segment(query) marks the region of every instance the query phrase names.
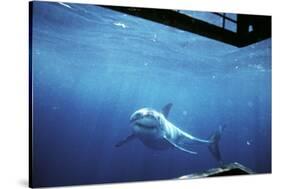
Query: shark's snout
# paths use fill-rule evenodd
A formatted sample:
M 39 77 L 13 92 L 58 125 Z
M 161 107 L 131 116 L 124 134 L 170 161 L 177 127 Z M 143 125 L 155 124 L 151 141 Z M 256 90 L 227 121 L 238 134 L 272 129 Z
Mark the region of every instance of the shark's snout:
M 144 118 L 148 118 L 153 119 L 155 117 L 153 113 L 150 109 L 146 108 L 142 108 L 144 109 L 141 109 L 135 112 L 131 115 L 130 120 L 131 123 Z
M 144 128 L 154 128 L 158 127 L 159 123 L 159 119 L 157 115 L 156 111 L 148 108 L 144 108 L 142 109 L 141 109 L 132 114 L 130 118 L 130 124 L 132 124 L 134 126 Z

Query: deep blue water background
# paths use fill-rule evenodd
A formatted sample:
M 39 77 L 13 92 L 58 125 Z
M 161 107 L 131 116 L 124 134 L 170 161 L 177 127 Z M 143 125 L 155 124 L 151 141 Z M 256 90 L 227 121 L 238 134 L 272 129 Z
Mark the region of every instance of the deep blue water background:
M 176 126 L 198 137 L 207 138 L 222 124 L 227 125 L 220 144 L 222 155 L 225 163 L 238 162 L 259 173 L 271 173 L 271 38 L 244 48 L 234 47 L 190 33 L 92 5 L 68 4 L 33 2 L 32 52 L 33 102 L 33 185 L 43 186 L 149 180 L 173 178 L 219 166 L 208 151 L 206 146 L 194 146 L 193 150 L 198 151 L 198 155 L 187 154 L 175 149 L 164 151 L 155 151 L 146 147 L 137 139 L 120 148 L 113 147 L 117 142 L 130 134 L 129 117 L 135 110 L 146 106 L 158 109 L 170 102 L 174 104 L 169 118 Z

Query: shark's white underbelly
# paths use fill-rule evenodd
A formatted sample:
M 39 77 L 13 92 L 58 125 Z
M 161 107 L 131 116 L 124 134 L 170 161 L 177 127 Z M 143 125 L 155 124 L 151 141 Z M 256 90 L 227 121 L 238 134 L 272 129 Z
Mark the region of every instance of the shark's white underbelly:
M 145 129 L 142 127 L 141 129 L 139 126 L 135 126 L 133 130 L 135 134 L 141 141 L 145 146 L 155 149 L 162 150 L 168 149 L 173 147 L 170 142 L 165 139 L 163 135 L 167 134 L 167 131 L 169 134 L 167 135 L 171 136 L 171 135 L 175 137 L 176 133 L 171 126 L 164 127 L 168 129 L 169 130 L 163 131 L 162 131 L 157 128 L 149 128 Z M 171 124 L 169 123 L 167 122 L 167 124 Z

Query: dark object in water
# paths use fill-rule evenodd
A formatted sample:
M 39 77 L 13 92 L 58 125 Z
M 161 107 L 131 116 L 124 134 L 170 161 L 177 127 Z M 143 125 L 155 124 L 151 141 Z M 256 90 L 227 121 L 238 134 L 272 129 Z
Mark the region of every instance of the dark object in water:
M 208 170 L 204 172 L 196 173 L 179 177 L 179 179 L 192 179 L 209 177 L 222 176 L 242 175 L 254 174 L 254 172 L 250 169 L 236 162 L 217 168 L 213 168 Z
M 233 20 L 229 18 L 224 14 L 218 13 L 210 13 L 216 15 L 222 18 L 222 26 L 217 26 L 209 23 L 203 20 L 197 19 L 191 16 L 186 15 L 174 10 L 159 9 L 147 8 L 127 7 L 113 6 L 101 6 L 107 8 L 127 14 L 139 17 L 173 27 L 185 31 L 194 33 L 203 36 L 216 40 L 239 47 L 244 47 L 268 38 L 271 38 L 271 16 L 251 15 L 237 14 L 237 20 Z M 233 32 L 225 28 L 225 21 L 227 20 L 238 26 L 236 32 Z

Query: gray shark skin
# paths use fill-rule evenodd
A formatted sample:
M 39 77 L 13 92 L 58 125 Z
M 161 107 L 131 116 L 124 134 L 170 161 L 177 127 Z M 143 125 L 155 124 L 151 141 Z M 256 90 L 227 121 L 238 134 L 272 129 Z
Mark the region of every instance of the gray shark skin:
M 222 164 L 221 156 L 218 144 L 225 126 L 220 126 L 217 132 L 216 132 L 207 140 L 198 138 L 182 130 L 177 127 L 167 119 L 173 103 L 170 103 L 164 106 L 160 112 L 150 108 L 143 108 L 138 110 L 131 115 L 130 120 L 130 124 L 132 127 L 132 134 L 123 140 L 122 140 L 114 146 L 119 147 L 135 139 L 139 139 L 144 145 L 150 148 L 160 150 L 165 150 L 171 148 L 175 148 L 188 153 L 192 154 L 196 154 L 198 153 L 189 149 L 192 144 L 203 144 L 207 145 L 211 153 L 216 160 L 221 164 Z

